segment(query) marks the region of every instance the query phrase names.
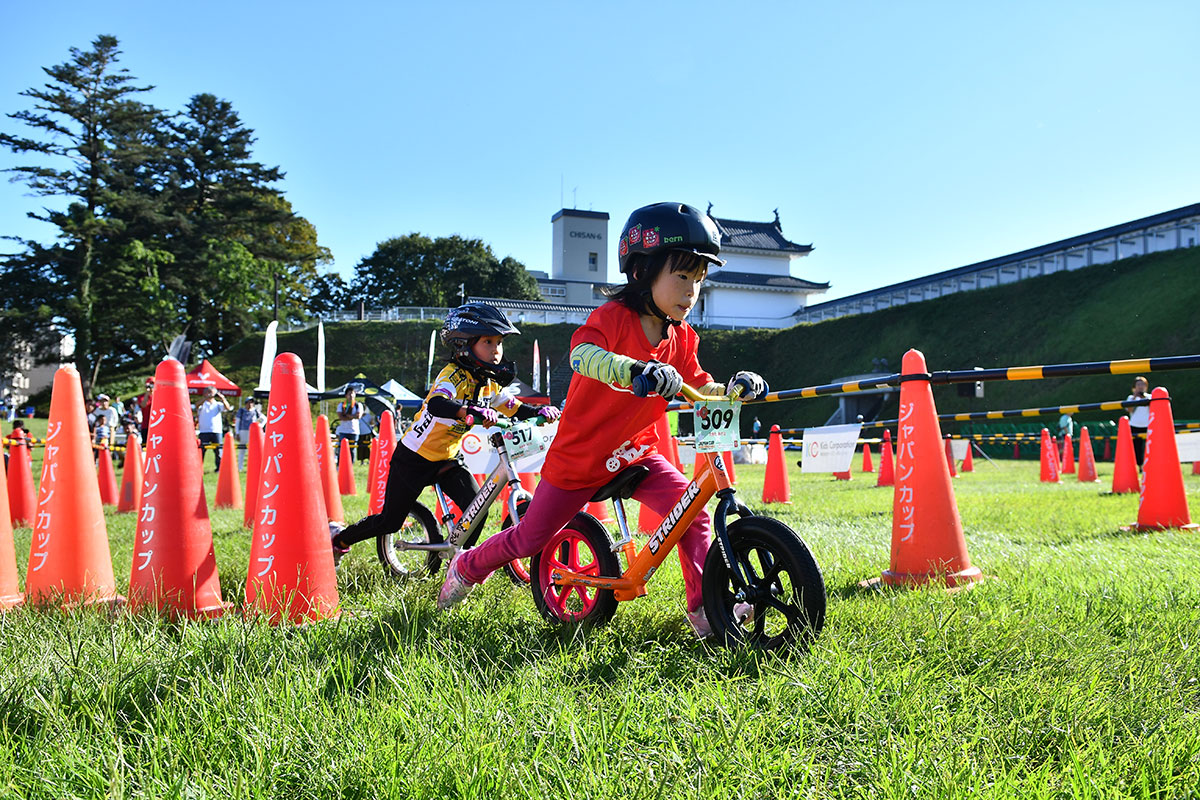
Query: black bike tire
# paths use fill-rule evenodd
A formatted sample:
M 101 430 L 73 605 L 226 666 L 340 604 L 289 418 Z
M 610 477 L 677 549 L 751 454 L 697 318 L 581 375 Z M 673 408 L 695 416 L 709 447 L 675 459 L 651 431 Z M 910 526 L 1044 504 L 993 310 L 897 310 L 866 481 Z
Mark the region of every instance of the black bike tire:
M 773 561 L 781 563 L 778 571 L 787 573 L 793 596 L 779 601 L 790 610 L 782 614 L 787 624 L 777 635 L 767 635 L 765 629 L 766 615 L 777 609 L 763 601 L 755 605 L 755 617 L 749 631 L 734 615 L 735 600 L 732 589 L 732 577 L 717 542 L 713 542 L 706 557 L 702 579 L 704 606 L 716 641 L 727 646 L 749 645 L 758 649 L 771 650 L 795 644 L 806 644 L 817 636 L 823 627 L 826 608 L 826 592 L 820 567 L 800 535 L 780 521 L 765 517 L 752 516 L 738 519 L 729 524 L 727 531 L 735 556 L 744 564 L 751 551 L 757 551 L 761 562 L 763 553 L 769 553 Z M 766 577 L 752 572 L 749 579 L 754 583 Z
M 596 589 L 591 608 L 586 615 L 564 618 L 552 608 L 547 600 L 548 594 L 554 591 L 554 587 L 546 581 L 542 573 L 542 560 L 550 557 L 550 552 L 560 540 L 561 530 L 542 550 L 532 556 L 530 569 L 531 577 L 530 585 L 535 604 L 542 615 L 550 624 L 561 626 L 574 624 L 583 627 L 595 627 L 607 623 L 615 613 L 618 602 L 611 589 Z M 598 564 L 600 574 L 604 576 L 617 577 L 621 574 L 620 562 L 611 549 L 611 543 L 603 526 L 590 515 L 580 512 L 575 515 L 561 531 L 571 531 L 588 544 Z
M 377 548 L 377 556 L 384 567 L 394 579 L 401 581 L 435 575 L 440 571 L 443 560 L 437 552 L 428 552 L 422 566 L 411 570 L 399 569 L 397 564 L 389 558 L 389 554 L 394 552 L 394 539 L 400 532 L 382 534 L 376 538 Z M 444 540 L 433 513 L 419 502 L 415 502 L 407 517 L 412 517 L 424 535 L 424 541 L 438 543 Z

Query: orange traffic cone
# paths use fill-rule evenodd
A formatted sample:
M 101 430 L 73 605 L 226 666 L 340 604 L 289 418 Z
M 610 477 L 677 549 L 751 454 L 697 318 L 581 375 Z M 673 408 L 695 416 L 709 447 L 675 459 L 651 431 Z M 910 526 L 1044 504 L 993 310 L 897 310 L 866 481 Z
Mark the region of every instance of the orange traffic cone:
M 323 414 L 317 416 L 315 435 L 315 450 L 327 514 L 330 522 L 344 523 L 345 514 L 338 487 L 338 480 L 333 461 L 331 441 L 327 417 Z
M 967 446 L 965 458 L 963 460 L 960 472 L 967 473 L 973 472 L 973 458 L 972 453 L 975 445 L 973 439 L 967 439 Z
M 1192 461 L 1192 475 L 1200 475 L 1200 460 Z
M 958 475 L 955 465 L 955 460 L 953 455 L 952 442 L 950 436 L 946 435 L 944 440 L 945 444 L 944 447 L 945 456 L 948 466 L 948 471 L 951 478 L 956 478 Z
M 26 595 L 30 603 L 117 603 L 125 601 L 116 591 L 106 526 L 92 457 L 79 374 L 72 365 L 57 369 L 54 379 L 36 517 L 26 578 Z
M 872 459 L 870 445 L 870 444 L 864 441 L 863 448 L 861 471 L 864 473 L 872 473 L 875 471 Z
M 672 436 L 670 438 L 670 448 L 671 454 L 670 458 L 676 467 L 682 473 L 684 470 L 684 465 L 682 461 L 679 449 L 678 441 L 676 437 Z
M 899 413 L 899 439 L 897 448 L 896 485 L 893 502 L 893 526 L 890 568 L 881 575 L 882 583 L 892 586 L 923 584 L 931 580 L 944 581 L 948 587 L 968 584 L 982 579 L 980 569 L 971 566 L 946 460 L 942 454 L 941 434 L 929 381 L 920 377 L 929 374 L 921 351 L 910 350 L 903 357 L 902 374 L 911 378 L 901 383 Z
M 765 473 L 762 497 L 762 502 L 767 503 L 777 502 L 782 503 L 790 503 L 790 486 L 785 463 L 780 429 L 777 424 L 773 424 L 769 433 L 768 455 Z
M 1069 433 L 1064 435 L 1062 474 L 1075 474 L 1076 470 L 1072 437 Z
M 144 480 L 142 451 L 136 437 L 131 436 L 126 443 L 125 461 L 122 478 L 117 511 L 123 513 L 137 511 L 140 505 L 143 492 L 143 484 Z
M 338 486 L 340 494 L 346 496 L 357 496 L 357 490 L 353 467 L 351 452 L 348 439 L 341 439 L 338 470 Z
M 13 527 L 32 527 L 36 513 L 36 493 L 33 480 L 31 450 L 28 444 L 11 446 L 7 478 L 8 497 L 10 506 L 10 521 Z M 28 437 L 23 434 L 20 438 L 27 441 Z
M 19 590 L 18 575 L 15 554 L 15 549 L 7 489 L 7 482 L 0 484 L 0 611 L 6 611 L 23 603 L 23 596 Z M 17 446 L 16 459 L 21 457 L 19 450 L 26 449 L 22 446 Z M 14 460 L 14 453 L 10 453 L 10 461 Z
M 1118 433 L 1113 475 L 1112 494 L 1139 492 L 1141 487 L 1128 417 L 1123 416 L 1118 419 Z
M 1042 428 L 1041 436 L 1040 480 L 1044 482 L 1061 483 L 1058 455 L 1048 429 Z
M 155 375 L 155 394 L 148 427 L 145 475 L 130 576 L 130 604 L 133 609 L 151 609 L 171 617 L 212 618 L 223 614 L 232 606 L 222 600 L 203 482 L 203 464 L 196 458 L 195 436 L 184 368 L 180 362 L 169 357 L 158 364 Z M 236 455 L 228 450 L 221 469 L 228 462 L 236 466 Z
M 881 452 L 881 462 L 876 485 L 878 487 L 890 487 L 894 485 L 894 460 L 890 430 L 885 429 L 883 436 L 883 442 Z
M 373 455 L 375 462 L 370 481 L 368 514 L 374 515 L 382 511 L 386 491 L 386 487 L 390 466 L 390 461 L 395 450 L 396 442 L 393 417 L 391 411 L 384 411 L 380 420 L 380 429 L 379 436 L 375 441 L 376 449 Z
M 214 508 L 243 509 L 242 493 L 238 474 L 236 444 L 232 431 L 227 431 L 224 437 L 221 466 L 219 471 L 214 503 Z
M 247 445 L 246 474 L 246 488 L 244 501 L 243 528 L 253 529 L 256 514 L 258 494 L 262 483 L 262 452 L 264 440 L 262 427 L 257 423 L 253 423 L 250 427 Z
M 274 361 L 268 406 L 261 481 L 246 588 L 246 605 L 267 612 L 274 625 L 286 619 L 298 623 L 337 616 L 339 600 L 327 516 L 317 467 L 313 430 L 302 363 L 294 353 L 281 353 Z M 385 412 L 384 421 L 390 431 L 390 413 Z
M 1112 437 L 1110 435 L 1105 437 L 1105 448 L 1103 458 L 1104 461 L 1112 461 Z
M 373 491 L 379 452 L 378 437 L 373 437 L 368 445 L 369 451 L 367 479 L 367 485 L 366 490 L 368 498 L 368 512 L 370 508 L 370 501 Z
M 1140 496 L 1137 523 L 1131 527 L 1138 530 L 1153 530 L 1171 528 L 1195 529 L 1200 527 L 1191 521 L 1185 493 L 1183 474 L 1176 442 L 1172 410 L 1167 389 L 1157 386 L 1151 393 L 1149 419 L 1143 465 L 1143 483 Z
M 610 524 L 615 522 L 608 510 L 608 504 L 605 502 L 589 502 L 585 510 L 603 524 Z
M 847 470 L 843 472 L 836 472 L 832 473 L 835 480 L 844 481 L 848 481 L 852 480 L 851 472 Z
M 97 467 L 97 475 L 99 494 L 103 505 L 117 505 L 119 494 L 110 450 L 106 447 L 101 447 L 98 452 Z
M 1088 429 L 1085 425 L 1081 428 L 1080 441 L 1080 454 L 1077 478 L 1078 482 L 1099 482 L 1096 470 L 1093 450 L 1089 435 Z

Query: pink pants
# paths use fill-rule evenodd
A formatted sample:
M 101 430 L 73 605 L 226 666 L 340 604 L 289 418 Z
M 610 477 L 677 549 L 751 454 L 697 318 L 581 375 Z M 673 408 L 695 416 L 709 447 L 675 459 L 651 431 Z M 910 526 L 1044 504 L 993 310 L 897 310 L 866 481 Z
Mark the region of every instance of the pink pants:
M 460 557 L 457 564 L 460 575 L 470 583 L 481 583 L 495 570 L 514 559 L 528 557 L 538 552 L 584 506 L 599 487 L 571 490 L 559 489 L 543 476 L 524 516 L 517 525 L 492 536 Z M 682 494 L 690 481 L 662 456 L 655 454 L 635 462 L 650 468 L 650 473 L 639 485 L 632 497 L 664 517 Z M 711 517 L 705 509 L 700 512 L 684 534 L 677 548 L 684 577 L 688 610 L 693 611 L 702 605 L 701 573 L 711 539 Z

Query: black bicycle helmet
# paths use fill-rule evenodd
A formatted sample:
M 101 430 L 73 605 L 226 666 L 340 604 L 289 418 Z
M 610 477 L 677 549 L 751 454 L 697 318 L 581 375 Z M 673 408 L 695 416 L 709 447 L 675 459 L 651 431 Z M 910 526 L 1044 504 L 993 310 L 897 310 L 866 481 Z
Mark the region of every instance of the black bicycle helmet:
M 717 267 L 726 263 L 718 257 L 720 250 L 720 233 L 713 218 L 694 207 L 679 203 L 658 203 L 637 209 L 630 216 L 622 230 L 618 248 L 620 271 L 626 275 L 636 254 L 651 254 L 665 250 L 675 250 L 693 253 Z
M 495 380 L 503 386 L 509 385 L 515 376 L 515 366 L 512 361 L 504 360 L 497 364 L 480 361 L 473 353 L 473 346 L 480 336 L 496 336 L 519 335 L 520 331 L 512 324 L 504 313 L 490 304 L 479 302 L 470 302 L 450 310 L 444 322 L 440 334 L 441 341 L 450 349 L 450 360 L 463 367 L 479 380 L 488 379 Z

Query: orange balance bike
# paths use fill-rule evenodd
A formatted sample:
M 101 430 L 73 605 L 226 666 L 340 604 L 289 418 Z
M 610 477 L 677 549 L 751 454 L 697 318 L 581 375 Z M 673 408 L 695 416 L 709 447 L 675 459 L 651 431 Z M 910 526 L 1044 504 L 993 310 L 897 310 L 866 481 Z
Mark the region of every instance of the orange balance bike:
M 615 537 L 591 515 L 581 511 L 531 559 L 531 587 L 536 605 L 545 619 L 556 624 L 602 625 L 612 618 L 618 603 L 646 595 L 648 581 L 672 551 L 695 518 L 714 496 L 718 499 L 712 522 L 714 538 L 703 565 L 702 584 L 705 611 L 717 642 L 730 646 L 745 645 L 770 650 L 812 640 L 823 626 L 827 598 L 821 570 L 801 536 L 780 521 L 753 513 L 738 499 L 719 452 L 705 452 L 698 446 L 697 474 L 640 550 L 633 543 L 622 501 L 630 498 L 650 470 L 636 463 L 624 469 L 592 496 L 593 503 L 611 499 L 619 532 Z M 704 397 L 685 384 L 682 394 L 696 404 L 697 428 L 723 425 L 736 432 L 740 401 L 735 397 Z M 635 380 L 634 393 L 647 393 Z

